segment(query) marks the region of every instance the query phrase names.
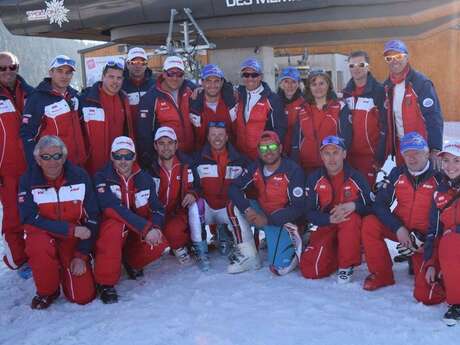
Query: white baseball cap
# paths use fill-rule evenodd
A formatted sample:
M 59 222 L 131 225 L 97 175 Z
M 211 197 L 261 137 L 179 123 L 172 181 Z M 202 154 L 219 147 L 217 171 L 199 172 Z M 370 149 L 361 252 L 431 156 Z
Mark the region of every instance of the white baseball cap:
M 147 55 L 144 49 L 140 47 L 134 47 L 129 50 L 127 58 L 127 61 L 130 61 L 135 58 L 141 58 L 145 60 L 148 60 Z
M 449 141 L 444 145 L 443 150 L 437 155 L 441 155 L 445 153 L 449 153 L 455 156 L 460 157 L 460 140 L 452 140 L 450 141 Z
M 177 141 L 177 137 L 175 131 L 170 127 L 165 126 L 158 128 L 158 129 L 155 134 L 154 139 L 154 141 L 156 141 L 161 138 L 163 137 L 167 137 L 175 141 Z
M 180 57 L 176 56 L 168 56 L 164 62 L 163 66 L 163 70 L 166 71 L 173 68 L 177 68 L 183 71 L 185 71 L 185 67 L 183 61 Z
M 122 149 L 125 149 L 130 151 L 134 153 L 136 153 L 135 146 L 133 141 L 131 138 L 124 136 L 120 136 L 115 138 L 112 144 L 111 149 L 111 153 L 116 152 Z

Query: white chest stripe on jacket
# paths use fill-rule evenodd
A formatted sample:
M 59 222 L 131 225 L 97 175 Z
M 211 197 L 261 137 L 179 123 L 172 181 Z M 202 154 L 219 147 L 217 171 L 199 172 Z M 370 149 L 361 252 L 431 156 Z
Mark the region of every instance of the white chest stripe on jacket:
M 9 100 L 0 100 L 0 114 L 15 112 L 16 110 L 12 102 L 8 99 Z
M 94 121 L 101 121 L 101 122 L 105 120 L 105 114 L 104 109 L 96 107 L 84 107 L 82 110 L 83 113 L 83 117 L 85 122 Z
M 67 113 L 71 111 L 70 107 L 69 106 L 65 100 L 61 100 L 61 101 L 53 103 L 49 105 L 45 106 L 44 113 L 44 115 L 50 118 L 55 118 L 59 116 Z
M 63 202 L 67 202 L 72 201 L 76 202 L 78 201 L 83 202 L 85 195 L 86 188 L 85 184 L 75 184 L 77 185 L 63 186 L 58 190 L 59 198 L 54 188 L 45 188 L 47 189 L 37 188 L 33 189 L 32 192 L 33 198 L 35 203 L 39 205 L 41 204 Z
M 198 173 L 200 178 L 213 177 L 218 177 L 218 170 L 217 165 L 207 164 L 202 164 L 204 165 L 199 165 L 197 168 Z

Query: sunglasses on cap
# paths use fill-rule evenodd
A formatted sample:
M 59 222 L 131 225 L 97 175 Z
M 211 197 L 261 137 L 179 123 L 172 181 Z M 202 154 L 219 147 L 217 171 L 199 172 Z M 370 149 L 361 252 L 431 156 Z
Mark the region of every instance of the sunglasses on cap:
M 249 73 L 251 72 L 245 72 L 240 75 L 244 78 L 258 78 L 260 75 L 260 73 L 255 72 Z
M 364 68 L 369 66 L 370 65 L 366 62 L 361 62 L 359 63 L 350 63 L 349 62 L 348 67 L 351 69 L 359 67 L 360 68 Z
M 321 75 L 325 75 L 328 73 L 323 69 L 312 69 L 314 70 L 310 70 L 308 74 L 308 77 L 312 77 Z
M 148 62 L 144 60 L 137 60 L 135 61 L 129 61 L 128 64 L 132 65 L 136 65 L 145 66 L 149 63 Z
M 209 122 L 208 123 L 208 127 L 227 128 L 226 127 L 226 126 L 225 122 L 221 121 L 211 121 Z
M 50 161 L 51 159 L 57 161 L 63 158 L 63 153 L 56 153 L 54 154 L 41 154 L 40 157 L 41 159 L 46 161 Z
M 270 151 L 272 152 L 277 151 L 280 145 L 276 143 L 272 143 L 270 144 L 266 144 L 258 145 L 259 152 L 263 154 L 264 154 Z
M 106 70 L 108 68 L 114 68 L 123 70 L 124 68 L 124 64 L 122 62 L 113 60 L 108 60 L 105 66 Z
M 407 54 L 403 53 L 399 53 L 401 54 L 390 55 L 388 56 L 384 56 L 385 61 L 388 63 L 390 63 L 394 61 L 399 62 L 403 60 L 407 57 Z
M 184 72 L 180 71 L 165 71 L 166 75 L 169 77 L 173 77 L 182 78 L 184 76 Z
M 123 154 L 112 152 L 112 158 L 117 161 L 123 160 L 122 159 L 126 161 L 130 161 L 134 159 L 135 155 L 135 153 L 134 152 L 130 152 L 125 154 Z
M 11 71 L 16 71 L 18 68 L 19 67 L 18 64 L 11 64 L 13 65 L 5 66 L 0 66 L 0 72 L 5 72 L 8 68 Z
M 76 68 L 76 64 L 75 60 L 71 59 L 64 58 L 58 57 L 53 62 L 52 66 L 57 65 L 61 66 L 64 65 L 68 65 L 74 68 L 74 69 Z

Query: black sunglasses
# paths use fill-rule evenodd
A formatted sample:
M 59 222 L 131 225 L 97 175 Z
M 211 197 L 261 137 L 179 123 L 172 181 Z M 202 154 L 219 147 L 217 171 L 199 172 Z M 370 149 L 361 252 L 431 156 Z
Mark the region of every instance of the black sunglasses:
M 240 75 L 244 78 L 256 78 L 260 76 L 260 74 L 255 72 L 251 73 L 247 72 L 243 73 Z
M 0 66 L 0 71 L 3 72 L 5 72 L 8 68 L 11 71 L 16 71 L 18 69 L 18 65 L 16 64 L 11 64 L 13 65 L 5 66 Z
M 124 159 L 126 161 L 130 161 L 134 159 L 135 155 L 135 153 L 134 152 L 130 152 L 125 154 L 121 154 L 113 152 L 112 153 L 112 158 L 117 161 Z
M 43 160 L 48 161 L 52 159 L 56 161 L 62 159 L 63 155 L 63 153 L 57 153 L 53 154 L 41 154 L 40 157 Z
M 182 78 L 184 76 L 184 72 L 178 71 L 165 71 L 166 75 L 169 77 L 173 77 Z

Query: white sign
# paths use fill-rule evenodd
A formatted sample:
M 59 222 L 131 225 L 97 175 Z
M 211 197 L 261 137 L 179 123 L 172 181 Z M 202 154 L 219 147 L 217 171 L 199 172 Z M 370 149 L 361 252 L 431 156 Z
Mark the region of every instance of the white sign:
M 46 9 L 42 9 L 36 10 L 26 11 L 27 21 L 41 21 L 49 19 L 50 24 L 56 23 L 60 28 L 64 22 L 69 22 L 67 15 L 69 11 L 64 5 L 64 0 L 52 0 L 50 1 L 45 1 Z

